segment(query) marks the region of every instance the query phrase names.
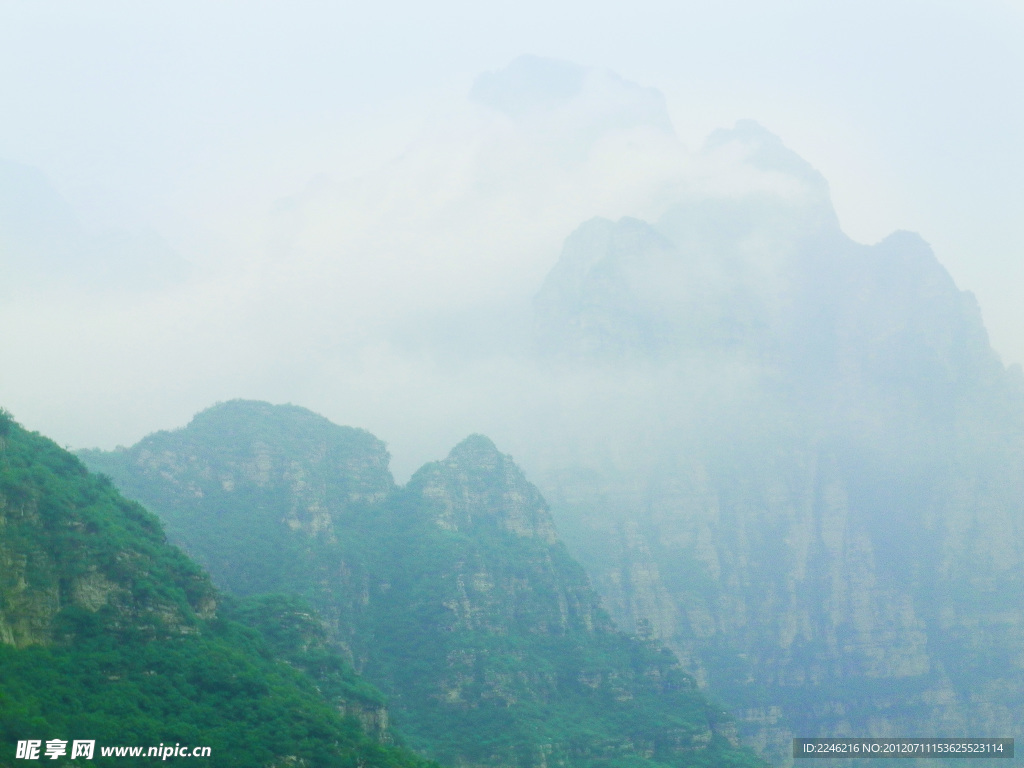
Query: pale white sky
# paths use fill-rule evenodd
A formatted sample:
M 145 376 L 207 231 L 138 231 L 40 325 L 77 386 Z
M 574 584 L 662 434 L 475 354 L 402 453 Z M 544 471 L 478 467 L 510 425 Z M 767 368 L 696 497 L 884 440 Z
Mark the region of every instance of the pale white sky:
M 994 344 L 1007 362 L 1024 362 L 1024 183 L 1024 3 L 987 0 L 956 2 L 897 0 L 858 2 L 654 2 L 527 0 L 485 3 L 169 2 L 0 2 L 0 158 L 42 169 L 88 227 L 151 228 L 201 269 L 216 273 L 265 258 L 265 236 L 257 224 L 277 200 L 297 193 L 321 173 L 336 181 L 372 174 L 459 106 L 476 77 L 528 52 L 603 69 L 662 92 L 682 143 L 696 149 L 711 130 L 747 117 L 759 121 L 825 174 L 844 230 L 860 242 L 876 242 L 894 229 L 912 229 L 926 238 L 961 287 L 976 293 Z M 225 376 L 216 391 L 181 383 L 190 394 L 161 410 L 156 389 L 130 403 L 98 373 L 55 368 L 52 377 L 81 390 L 77 396 L 53 386 L 42 395 L 35 378 L 11 371 L 47 365 L 36 349 L 53 341 L 21 328 L 27 340 L 7 347 L 0 379 L 1 402 L 29 425 L 75 445 L 134 440 L 154 428 L 172 426 L 211 399 L 253 394 L 299 400 L 292 392 L 248 392 Z M 196 358 L 213 367 L 245 344 L 225 330 Z M 149 373 L 153 387 L 164 386 L 181 359 Z M 231 306 L 231 292 L 191 299 L 205 306 Z M 73 422 L 67 414 L 105 396 L 110 402 Z M 125 321 L 112 316 L 95 324 L 116 334 Z M 89 423 L 119 421 L 118 427 L 91 433 Z M 171 345 L 188 346 L 168 328 L 162 331 Z

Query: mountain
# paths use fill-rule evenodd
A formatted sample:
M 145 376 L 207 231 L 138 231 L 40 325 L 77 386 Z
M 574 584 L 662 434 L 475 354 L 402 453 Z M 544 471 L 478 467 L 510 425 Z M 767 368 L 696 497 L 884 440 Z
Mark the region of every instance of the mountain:
M 743 123 L 711 138 L 708 151 L 740 151 L 766 180 L 762 192 L 701 197 L 677 203 L 655 221 L 593 219 L 572 234 L 534 301 L 535 347 L 556 388 L 573 393 L 555 434 L 522 458 L 551 503 L 556 522 L 621 627 L 644 629 L 676 651 L 688 671 L 719 694 L 739 717 L 741 733 L 771 758 L 785 763 L 792 736 L 1014 733 L 1022 727 L 1024 620 L 1024 379 L 991 350 L 975 297 L 960 290 L 919 236 L 900 231 L 871 246 L 855 243 L 841 232 L 821 177 L 758 125 Z M 539 422 L 523 417 L 530 436 L 544 435 Z
M 179 284 L 189 276 L 191 266 L 153 230 L 111 229 L 91 232 L 80 223 L 72 207 L 60 194 L 45 175 L 36 168 L 0 159 L 0 270 L 4 276 L 0 298 L 49 293 L 55 289 L 106 293 L 131 290 L 155 291 Z
M 184 429 L 153 434 L 129 450 L 82 453 L 85 462 L 111 476 L 127 494 L 144 501 L 165 518 L 171 535 L 210 569 L 216 583 L 235 593 L 293 592 L 317 607 L 364 677 L 388 695 L 395 726 L 422 753 L 451 764 L 488 766 L 599 765 L 758 765 L 753 755 L 737 747 L 730 717 L 701 694 L 670 653 L 656 644 L 627 636 L 612 626 L 585 574 L 557 538 L 546 503 L 514 463 L 485 437 L 474 435 L 456 446 L 445 460 L 425 465 L 403 488 L 393 485 L 383 444 L 364 431 L 337 426 L 301 408 L 235 400 L 202 412 Z
M 574 140 L 580 144 L 572 154 L 578 162 L 593 143 L 617 132 L 644 130 L 674 138 L 674 132 L 663 94 L 653 88 L 644 88 L 613 73 L 584 67 L 565 61 L 528 55 L 517 58 L 502 70 L 482 74 L 475 82 L 469 94 L 470 102 L 503 115 L 523 128 L 534 130 L 542 128 L 547 139 L 554 138 L 567 147 Z
M 90 474 L 79 460 L 47 439 L 23 429 L 0 411 L 0 670 L 0 740 L 4 745 L 0 765 L 14 765 L 16 742 L 62 740 L 95 740 L 94 761 L 110 766 L 124 759 L 101 754 L 104 747 L 130 746 L 210 747 L 209 764 L 219 766 L 335 765 L 342 764 L 412 768 L 426 763 L 407 750 L 381 743 L 390 736 L 372 720 L 384 708 L 381 694 L 356 676 L 331 644 L 321 623 L 301 603 L 285 598 L 240 602 L 219 596 L 206 574 L 179 550 L 167 543 L 158 520 L 137 504 L 121 497 L 106 478 Z

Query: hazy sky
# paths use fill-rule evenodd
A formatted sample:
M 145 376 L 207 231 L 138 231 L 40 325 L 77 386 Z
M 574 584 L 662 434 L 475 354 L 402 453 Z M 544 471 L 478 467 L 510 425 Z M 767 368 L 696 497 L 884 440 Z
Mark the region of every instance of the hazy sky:
M 42 170 L 88 229 L 153 230 L 204 274 L 221 274 L 266 258 L 266 232 L 257 225 L 279 200 L 298 194 L 321 176 L 339 183 L 373 174 L 439 125 L 450 125 L 475 79 L 525 53 L 557 58 L 608 71 L 664 94 L 676 132 L 686 147 L 697 149 L 711 130 L 753 117 L 826 176 L 842 226 L 854 239 L 873 244 L 894 229 L 912 229 L 926 238 L 961 287 L 976 293 L 996 348 L 1008 362 L 1024 362 L 1024 183 L 1024 3 L 987 0 L 968 2 L 558 2 L 313 3 L 178 2 L 0 2 L 0 158 Z M 60 323 L 76 323 L 71 309 L 48 329 L 18 328 L 26 341 L 5 344 L 0 397 L 28 425 L 75 445 L 133 441 L 154 428 L 174 426 L 211 396 L 257 395 L 299 400 L 290 392 L 251 391 L 228 375 L 210 392 L 189 383 L 173 408 L 158 405 L 174 384 L 173 367 L 189 361 L 217 368 L 244 343 L 226 331 L 197 351 L 138 377 L 132 402 L 88 365 L 105 359 L 103 340 L 75 341 L 79 362 L 36 380 L 14 368 L 41 370 L 60 349 Z M 247 290 L 243 280 L 225 292 L 209 286 L 191 301 L 224 313 Z M 91 324 L 92 334 L 125 334 L 123 314 Z M 168 326 L 161 331 L 168 349 L 196 344 L 196 335 L 178 338 Z M 89 402 L 105 397 L 109 402 L 90 411 Z M 140 321 L 139 338 L 153 329 Z

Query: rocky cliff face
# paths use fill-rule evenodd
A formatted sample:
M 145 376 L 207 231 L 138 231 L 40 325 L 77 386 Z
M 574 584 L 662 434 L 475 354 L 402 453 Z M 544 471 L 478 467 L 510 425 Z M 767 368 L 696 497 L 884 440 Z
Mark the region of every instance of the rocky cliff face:
M 166 517 L 186 548 L 201 552 L 222 584 L 252 586 L 238 576 L 261 568 L 266 591 L 303 593 L 327 618 L 335 641 L 344 642 L 358 670 L 390 696 L 390 716 L 409 744 L 452 765 L 576 766 L 595 760 L 648 760 L 679 766 L 717 761 L 740 766 L 757 762 L 736 746 L 735 728 L 727 716 L 702 695 L 671 654 L 654 644 L 629 638 L 614 628 L 585 574 L 556 537 L 547 503 L 514 463 L 483 436 L 467 437 L 445 460 L 425 465 L 404 488 L 392 488 L 381 443 L 362 432 L 335 427 L 301 409 L 237 402 L 213 407 L 180 432 L 156 435 L 125 451 L 85 456 Z M 263 561 L 265 550 L 238 547 L 246 527 L 277 543 L 273 563 Z M 295 508 L 323 510 L 330 526 L 293 525 Z M 296 484 L 295 477 L 320 479 Z
M 416 510 L 416 523 L 432 536 L 450 542 L 449 533 L 461 534 L 467 540 L 457 561 L 447 563 L 446 593 L 441 602 L 450 613 L 448 629 L 473 630 L 482 628 L 495 635 L 526 634 L 563 636 L 570 632 L 613 631 L 582 569 L 572 561 L 557 538 L 546 502 L 509 457 L 500 453 L 489 439 L 475 434 L 458 445 L 444 461 L 427 465 L 414 476 L 406 491 L 406 503 Z M 424 557 L 434 561 L 435 555 L 423 551 Z
M 78 461 L 41 437 L 26 434 L 0 411 L 0 642 L 18 647 L 65 642 L 76 633 L 67 618 L 79 612 L 94 616 L 111 630 L 149 633 L 158 636 L 196 633 L 197 619 L 213 617 L 216 607 L 216 597 L 209 580 L 179 554 L 166 552 L 159 523 L 144 510 L 117 497 L 111 488 L 98 485 Z M 183 582 L 187 585 L 188 601 L 183 605 L 176 587 Z M 133 544 L 117 547 L 114 533 Z
M 116 478 L 126 493 L 142 500 L 160 513 L 171 536 L 208 569 L 219 587 L 241 597 L 272 592 L 305 592 L 308 584 L 316 584 L 320 593 L 334 596 L 317 604 L 336 631 L 351 628 L 368 597 L 369 579 L 362 552 L 354 540 L 367 510 L 382 502 L 394 488 L 384 444 L 365 431 L 337 426 L 301 408 L 235 400 L 199 414 L 185 431 L 153 434 L 129 449 L 109 454 L 86 452 L 83 457 L 91 466 Z
M 438 510 L 434 523 L 443 530 L 472 532 L 483 527 L 497 526 L 500 530 L 521 538 L 532 539 L 547 545 L 555 545 L 557 538 L 546 504 L 535 487 L 528 483 L 519 468 L 506 456 L 500 454 L 489 439 L 476 434 L 460 443 L 443 462 L 430 465 L 421 472 L 413 486 L 428 505 Z
M 741 731 L 772 757 L 784 762 L 792 735 L 896 735 L 916 733 L 1013 733 L 1023 724 L 1020 713 L 1024 600 L 1020 554 L 1024 521 L 1024 388 L 1019 370 L 1005 370 L 989 346 L 975 300 L 956 286 L 920 237 L 900 232 L 871 247 L 851 243 L 838 229 L 821 184 L 776 144 L 749 127 L 732 139 L 753 146 L 808 193 L 678 206 L 655 223 L 591 221 L 574 234 L 536 300 L 538 348 L 555 376 L 598 382 L 594 389 L 577 388 L 579 398 L 602 398 L 585 420 L 567 421 L 556 445 L 528 457 L 570 546 L 588 568 L 619 625 L 653 635 L 670 645 L 697 678 L 725 697 L 741 718 Z
M 262 403 L 233 401 L 199 414 L 184 434 L 156 433 L 132 448 L 125 459 L 134 465 L 140 478 L 163 478 L 161 489 L 168 501 L 162 506 L 177 507 L 195 500 L 223 514 L 239 496 L 277 490 L 287 493 L 288 505 L 284 510 L 274 508 L 272 513 L 281 515 L 271 523 L 283 522 L 289 530 L 306 532 L 309 538 L 335 540 L 337 523 L 363 506 L 383 500 L 395 485 L 388 468 L 389 457 L 383 443 L 364 431 L 338 427 L 308 411 L 295 407 L 275 407 Z M 264 506 L 255 513 L 258 518 L 267 517 L 272 511 Z
M 947 502 L 934 501 L 932 524 L 908 511 L 913 500 L 899 492 L 901 470 L 880 481 L 867 480 L 861 468 L 854 476 L 833 456 L 811 454 L 803 464 L 774 462 L 768 471 L 722 474 L 690 456 L 648 480 L 647 495 L 626 519 L 588 534 L 612 541 L 612 556 L 587 558 L 618 621 L 660 638 L 677 652 L 685 667 L 737 709 L 743 733 L 767 753 L 784 754 L 792 735 L 1014 732 L 1018 722 L 1020 660 L 1010 649 L 1020 647 L 1022 622 L 1017 567 L 993 562 L 1004 546 L 974 542 L 1012 531 L 993 520 L 977 521 L 992 504 L 987 498 L 964 503 L 963 486 L 975 483 L 959 479 L 960 494 L 947 485 Z M 565 503 L 562 514 L 579 515 L 601 504 L 601 487 L 569 488 L 578 506 Z M 866 481 L 897 489 L 887 500 L 865 494 Z M 887 531 L 873 515 L 892 515 Z M 776 479 L 785 472 L 791 482 Z

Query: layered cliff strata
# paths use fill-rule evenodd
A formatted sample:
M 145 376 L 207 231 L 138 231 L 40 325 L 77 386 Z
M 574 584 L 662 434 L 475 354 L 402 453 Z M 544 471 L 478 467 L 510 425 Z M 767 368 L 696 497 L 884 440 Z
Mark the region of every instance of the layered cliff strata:
M 734 706 L 746 736 L 783 762 L 792 736 L 1013 733 L 1020 725 L 1024 589 L 1021 560 L 1024 510 L 1024 379 L 991 351 L 974 296 L 959 290 L 921 238 L 900 232 L 871 247 L 854 243 L 839 230 L 823 180 L 767 133 L 747 124 L 718 137 L 747 151 L 751 167 L 786 178 L 796 191 L 679 204 L 657 222 L 593 220 L 573 234 L 535 301 L 538 355 L 555 381 L 589 382 L 572 390 L 577 400 L 600 404 L 564 418 L 558 434 L 523 460 L 536 474 L 569 546 L 583 561 L 619 625 L 654 635 L 674 648 L 688 670 Z

